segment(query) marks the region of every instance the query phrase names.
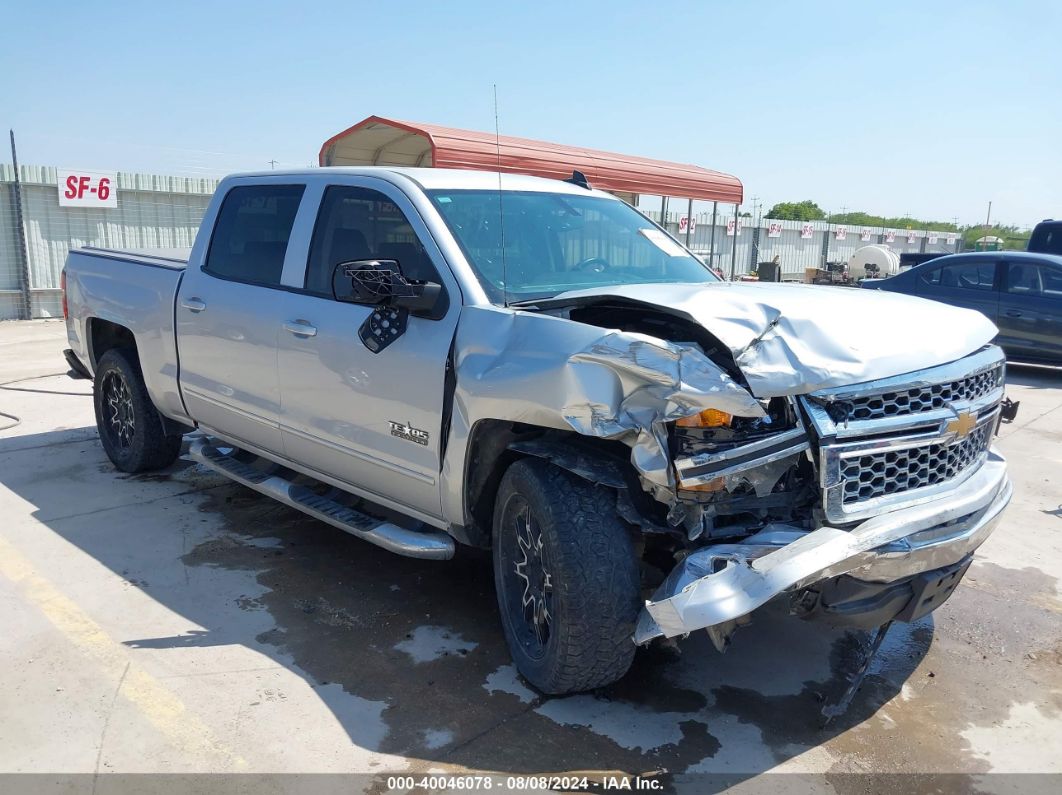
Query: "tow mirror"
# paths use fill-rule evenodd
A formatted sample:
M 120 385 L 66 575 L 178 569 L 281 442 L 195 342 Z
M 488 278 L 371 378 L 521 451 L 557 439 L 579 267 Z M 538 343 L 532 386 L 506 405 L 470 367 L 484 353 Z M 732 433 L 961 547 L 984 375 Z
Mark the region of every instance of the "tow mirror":
M 409 313 L 433 317 L 441 305 L 442 286 L 434 282 L 406 280 L 396 260 L 350 260 L 334 267 L 332 279 L 333 295 L 337 301 L 373 306 L 373 310 L 358 329 L 358 336 L 369 351 L 378 353 L 405 334 Z
M 337 301 L 374 306 L 383 305 L 406 310 L 415 315 L 431 315 L 438 304 L 442 288 L 438 283 L 426 281 L 411 281 L 404 278 L 397 260 L 369 259 L 339 263 L 334 269 L 332 280 L 333 295 Z

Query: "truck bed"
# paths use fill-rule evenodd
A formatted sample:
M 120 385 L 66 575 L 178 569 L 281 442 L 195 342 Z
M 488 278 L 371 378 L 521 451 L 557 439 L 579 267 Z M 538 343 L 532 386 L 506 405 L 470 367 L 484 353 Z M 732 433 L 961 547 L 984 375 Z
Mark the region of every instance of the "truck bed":
M 75 251 L 88 253 L 94 256 L 140 264 L 179 270 L 183 270 L 187 265 L 191 249 L 186 247 L 176 248 L 156 248 L 114 249 L 91 246 L 85 246 Z
M 183 421 L 187 419 L 178 388 L 178 358 L 174 325 L 175 298 L 188 260 L 190 249 L 135 249 L 125 250 L 85 247 L 70 252 L 65 269 L 68 316 L 68 337 L 71 350 L 91 373 L 95 373 L 94 334 L 107 333 L 107 324 L 113 324 L 130 330 L 133 334 L 147 389 L 159 411 L 172 419 Z

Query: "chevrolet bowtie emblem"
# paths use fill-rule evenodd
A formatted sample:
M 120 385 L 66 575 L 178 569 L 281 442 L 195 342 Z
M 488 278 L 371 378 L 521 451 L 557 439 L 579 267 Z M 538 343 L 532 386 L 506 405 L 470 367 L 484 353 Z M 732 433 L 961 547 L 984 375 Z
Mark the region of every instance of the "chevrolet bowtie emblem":
M 977 420 L 972 414 L 964 412 L 959 412 L 954 420 L 947 422 L 946 427 L 947 431 L 954 434 L 959 438 L 964 438 L 977 426 Z

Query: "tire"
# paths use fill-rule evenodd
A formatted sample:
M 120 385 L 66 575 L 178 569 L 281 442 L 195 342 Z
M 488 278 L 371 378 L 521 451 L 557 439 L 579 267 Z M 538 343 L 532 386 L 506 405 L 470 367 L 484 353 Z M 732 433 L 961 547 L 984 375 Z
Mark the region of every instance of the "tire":
M 504 633 L 518 671 L 544 694 L 565 694 L 598 688 L 620 679 L 628 670 L 636 653 L 632 636 L 641 605 L 638 561 L 628 527 L 616 515 L 614 494 L 539 459 L 523 459 L 512 464 L 503 477 L 496 499 L 493 526 L 493 562 L 497 595 Z
M 161 469 L 173 463 L 180 453 L 182 436 L 166 434 L 159 414 L 148 395 L 134 351 L 126 349 L 109 349 L 101 358 L 96 369 L 93 392 L 96 424 L 105 453 L 117 469 L 130 473 Z

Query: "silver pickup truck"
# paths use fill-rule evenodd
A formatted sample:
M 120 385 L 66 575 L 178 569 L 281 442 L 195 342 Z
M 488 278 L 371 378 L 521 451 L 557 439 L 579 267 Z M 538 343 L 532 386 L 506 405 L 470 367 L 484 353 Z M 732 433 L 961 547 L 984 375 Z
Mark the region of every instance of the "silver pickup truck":
M 71 365 L 94 378 L 95 414 L 104 450 L 116 467 L 129 473 L 165 467 L 179 456 L 186 433 L 190 457 L 253 489 L 398 554 L 444 561 L 459 544 L 491 549 L 502 626 L 518 670 L 543 693 L 567 693 L 609 684 L 626 672 L 639 645 L 705 628 L 720 651 L 752 613 L 773 598 L 786 599 L 794 616 L 865 628 L 922 617 L 949 597 L 1012 496 L 1003 458 L 991 446 L 1004 406 L 1005 357 L 991 343 L 997 329 L 979 313 L 896 294 L 815 286 L 722 283 L 679 243 L 632 207 L 576 178 L 564 182 L 507 174 L 412 168 L 326 168 L 228 177 L 220 184 L 190 254 L 82 249 L 71 253 L 64 272 Z

